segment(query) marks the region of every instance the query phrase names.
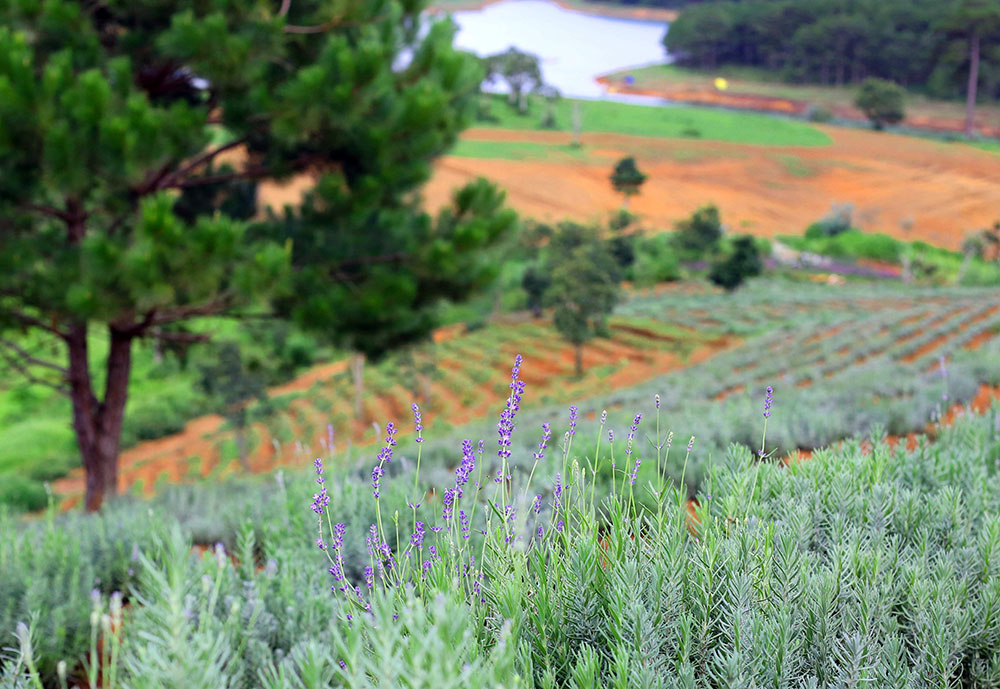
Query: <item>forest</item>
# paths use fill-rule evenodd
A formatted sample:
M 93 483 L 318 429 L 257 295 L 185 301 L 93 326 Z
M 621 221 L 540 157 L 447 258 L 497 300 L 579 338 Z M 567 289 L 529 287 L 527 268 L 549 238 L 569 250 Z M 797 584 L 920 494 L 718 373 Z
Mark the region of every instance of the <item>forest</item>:
M 782 74 L 789 81 L 844 85 L 877 76 L 938 97 L 959 97 L 964 95 L 973 52 L 978 53 L 979 97 L 987 100 L 1000 96 L 1000 4 L 989 0 L 968 0 L 941 2 L 930 0 L 751 0 L 744 2 L 714 2 L 689 6 L 670 26 L 663 42 L 668 52 L 684 65 L 712 68 L 728 64 L 759 67 Z

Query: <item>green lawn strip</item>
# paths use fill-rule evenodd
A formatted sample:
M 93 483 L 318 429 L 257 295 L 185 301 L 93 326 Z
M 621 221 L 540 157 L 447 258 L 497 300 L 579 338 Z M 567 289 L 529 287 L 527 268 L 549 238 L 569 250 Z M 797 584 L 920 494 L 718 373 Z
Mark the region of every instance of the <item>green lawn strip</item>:
M 521 161 L 537 161 L 566 162 L 570 161 L 595 162 L 584 148 L 567 145 L 552 144 L 524 141 L 489 141 L 469 139 L 461 139 L 449 153 L 456 156 L 470 158 L 495 159 Z
M 583 131 L 624 134 L 633 136 L 703 139 L 772 146 L 823 146 L 831 143 L 830 137 L 808 123 L 756 113 L 738 112 L 691 106 L 653 106 L 629 104 L 612 101 L 577 101 L 563 99 L 553 105 L 557 131 L 571 131 L 573 102 L 579 103 Z M 496 121 L 476 125 L 482 127 L 521 130 L 537 130 L 545 104 L 533 102 L 527 115 L 521 115 L 500 97 L 492 102 L 491 114 Z
M 830 106 L 852 106 L 858 89 L 858 85 L 837 85 L 794 84 L 776 80 L 774 71 L 761 68 L 733 65 L 724 66 L 712 69 L 702 69 L 683 67 L 671 64 L 661 64 L 625 70 L 607 75 L 612 80 L 620 80 L 631 74 L 636 88 L 654 89 L 667 88 L 684 84 L 701 87 L 714 87 L 714 79 L 721 77 L 728 81 L 728 92 L 803 101 Z M 920 93 L 909 92 L 905 103 L 909 112 L 928 116 L 960 118 L 964 116 L 964 102 L 928 98 Z M 1000 116 L 1000 106 L 987 104 L 980 106 L 979 115 L 988 119 Z

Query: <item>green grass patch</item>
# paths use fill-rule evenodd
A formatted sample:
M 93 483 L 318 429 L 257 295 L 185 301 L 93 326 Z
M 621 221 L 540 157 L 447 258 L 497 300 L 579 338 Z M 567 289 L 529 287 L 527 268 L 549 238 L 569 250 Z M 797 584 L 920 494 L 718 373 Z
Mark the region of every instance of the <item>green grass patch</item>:
M 791 154 L 779 154 L 773 157 L 782 167 L 786 173 L 792 176 L 804 178 L 814 176 L 817 171 L 814 167 L 808 164 L 799 157 Z
M 586 161 L 589 157 L 585 148 L 566 145 L 550 144 L 522 141 L 488 141 L 463 139 L 459 141 L 450 154 L 461 157 L 510 160 L 519 161 L 541 161 L 564 162 L 568 160 Z
M 600 132 L 652 137 L 700 139 L 772 146 L 823 146 L 831 143 L 830 137 L 807 123 L 755 113 L 725 111 L 707 108 L 683 106 L 662 107 L 630 104 L 609 101 L 576 101 L 564 99 L 553 105 L 557 130 L 571 131 L 573 103 L 578 102 L 581 113 L 581 124 L 583 132 Z M 508 105 L 502 97 L 497 97 L 492 104 L 491 113 L 496 121 L 478 125 L 487 127 L 522 130 L 537 129 L 545 104 L 532 100 L 528 114 L 522 115 Z

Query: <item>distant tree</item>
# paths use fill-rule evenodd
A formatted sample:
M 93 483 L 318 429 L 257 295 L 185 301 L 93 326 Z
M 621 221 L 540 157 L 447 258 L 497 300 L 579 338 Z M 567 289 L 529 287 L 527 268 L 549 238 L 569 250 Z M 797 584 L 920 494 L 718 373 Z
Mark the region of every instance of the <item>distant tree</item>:
M 190 335 L 172 326 L 194 319 L 263 309 L 361 348 L 371 333 L 380 348 L 425 335 L 435 323 L 434 305 L 444 296 L 463 296 L 489 276 L 478 261 L 513 226 L 511 212 L 501 208 L 502 195 L 483 181 L 460 191 L 451 207 L 435 219 L 422 211 L 416 193 L 431 173 L 433 160 L 448 150 L 473 114 L 482 74 L 476 59 L 453 48 L 454 25 L 422 18 L 423 2 L 392 3 L 364 0 L 334 6 L 322 1 L 134 2 L 86 3 L 48 0 L 2 4 L 0 18 L 0 348 L 30 377 L 67 394 L 86 477 L 85 508 L 95 511 L 117 487 L 119 447 L 130 382 L 133 345 L 142 338 L 183 339 Z M 315 183 L 301 208 L 249 222 L 254 182 L 285 179 L 304 174 Z M 27 330 L 65 347 L 63 361 L 48 359 L 20 346 Z
M 606 320 L 619 299 L 621 274 L 596 229 L 565 222 L 553 239 L 548 262 L 552 283 L 548 291 L 548 301 L 554 308 L 554 324 L 557 330 L 575 349 L 575 370 L 577 377 L 583 374 L 583 344 L 593 337 L 607 332 Z
M 722 287 L 728 291 L 734 290 L 747 279 L 762 274 L 764 265 L 761 254 L 753 237 L 749 235 L 744 235 L 734 239 L 732 253 L 725 259 L 713 265 L 708 278 L 715 284 Z
M 522 279 L 522 287 L 527 294 L 527 308 L 532 311 L 535 318 L 541 317 L 543 307 L 545 303 L 546 293 L 553 282 L 547 269 L 539 266 L 531 266 L 526 269 Z
M 608 225 L 612 235 L 608 242 L 609 251 L 621 269 L 626 270 L 636 261 L 636 242 L 642 234 L 642 230 L 638 223 L 638 216 L 621 209 L 611 216 Z
M 486 70 L 486 81 L 492 83 L 498 80 L 503 80 L 507 84 L 509 91 L 509 102 L 523 114 L 527 112 L 527 94 L 544 86 L 538 56 L 530 53 L 523 52 L 512 46 L 503 52 L 484 58 L 483 63 Z
M 996 33 L 1000 32 L 1000 0 L 961 0 L 949 4 L 950 11 L 938 27 L 949 36 L 958 37 L 967 42 L 968 68 L 968 76 L 966 92 L 965 135 L 971 137 L 975 134 L 974 119 L 979 80 L 981 48 L 983 37 L 997 39 Z
M 639 193 L 641 187 L 647 179 L 647 175 L 643 173 L 638 169 L 635 159 L 630 156 L 621 159 L 616 164 L 610 177 L 611 184 L 617 192 L 623 194 L 623 201 L 622 208 L 627 210 L 630 197 Z
M 224 343 L 218 349 L 216 359 L 210 363 L 200 365 L 199 388 L 220 407 L 225 418 L 230 421 L 234 428 L 240 462 L 244 470 L 249 471 L 246 437 L 249 415 L 248 405 L 254 400 L 265 403 L 268 399 L 264 376 L 260 362 L 246 361 L 238 345 L 234 343 Z
M 893 82 L 876 78 L 868 78 L 863 83 L 855 99 L 854 103 L 868 118 L 876 130 L 881 130 L 887 125 L 897 124 L 905 118 L 904 106 L 905 92 L 903 88 Z
M 680 221 L 676 225 L 676 239 L 678 246 L 682 249 L 700 254 L 715 248 L 724 234 L 718 209 L 715 205 L 710 204 L 696 210 L 690 218 Z
M 558 124 L 556 116 L 556 108 L 561 96 L 560 92 L 556 88 L 549 85 L 543 85 L 537 89 L 537 93 L 544 99 L 546 105 L 544 114 L 539 126 L 543 129 L 554 129 L 558 128 Z

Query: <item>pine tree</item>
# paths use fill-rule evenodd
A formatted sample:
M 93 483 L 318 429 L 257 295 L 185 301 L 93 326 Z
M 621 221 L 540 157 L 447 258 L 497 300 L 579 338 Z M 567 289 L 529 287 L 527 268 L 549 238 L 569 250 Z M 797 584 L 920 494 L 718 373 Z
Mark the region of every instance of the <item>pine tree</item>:
M 167 2 L 152 0 L 101 3 L 13 0 L 0 8 L 0 337 L 0 351 L 25 374 L 70 395 L 74 427 L 87 476 L 85 505 L 94 510 L 116 489 L 119 445 L 134 343 L 140 338 L 172 336 L 171 324 L 258 307 L 277 295 L 278 313 L 366 347 L 383 347 L 427 333 L 438 299 L 481 284 L 479 251 L 498 242 L 514 222 L 498 191 L 481 181 L 457 193 L 453 206 L 434 219 L 421 211 L 414 191 L 429 177 L 431 160 L 448 149 L 470 119 L 482 73 L 475 59 L 452 48 L 453 25 L 421 19 L 422 3 L 375 0 L 332 5 L 318 0 Z M 249 225 L 246 211 L 254 182 L 308 173 L 317 180 L 301 209 L 287 209 Z M 46 360 L 18 345 L 21 331 L 36 331 L 65 346 L 65 362 Z M 91 356 L 94 342 L 107 343 L 106 357 Z

